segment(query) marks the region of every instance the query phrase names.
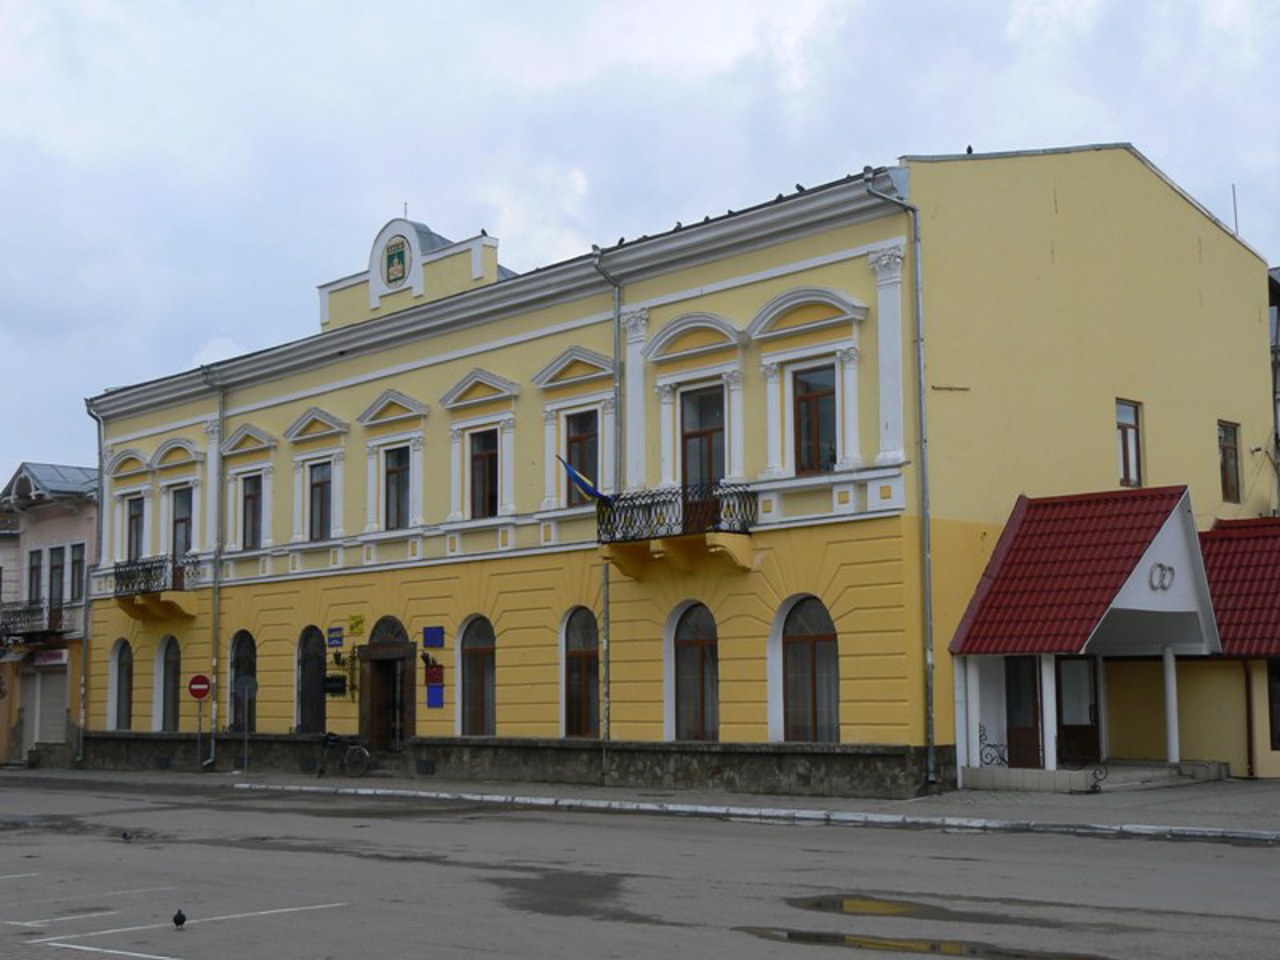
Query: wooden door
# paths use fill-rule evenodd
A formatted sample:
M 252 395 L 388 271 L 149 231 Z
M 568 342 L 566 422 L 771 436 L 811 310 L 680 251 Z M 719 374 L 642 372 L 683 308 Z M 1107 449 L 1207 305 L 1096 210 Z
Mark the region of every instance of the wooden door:
M 1100 762 L 1100 735 L 1098 719 L 1096 670 L 1094 659 L 1089 657 L 1059 657 L 1056 663 L 1058 722 L 1058 760 L 1062 767 L 1077 767 Z
M 1008 744 L 1008 763 L 1011 768 L 1040 768 L 1043 764 L 1041 746 L 1039 667 L 1037 658 L 1033 656 L 1005 658 L 1006 721 Z

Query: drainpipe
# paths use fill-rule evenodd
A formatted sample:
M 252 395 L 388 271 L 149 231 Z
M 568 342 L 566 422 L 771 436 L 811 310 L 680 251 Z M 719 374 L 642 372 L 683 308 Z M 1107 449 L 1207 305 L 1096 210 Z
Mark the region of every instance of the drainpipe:
M 84 743 L 87 718 L 87 665 L 90 651 L 91 635 L 91 617 L 92 599 L 90 587 L 92 580 L 87 564 L 85 576 L 88 582 L 84 583 L 84 621 L 82 628 L 81 672 L 78 711 L 79 731 L 75 764 L 81 766 L 84 760 Z M 104 532 L 105 492 L 105 461 L 104 457 L 105 429 L 102 418 L 93 407 L 90 401 L 86 400 L 86 409 L 97 425 L 98 457 L 99 464 L 97 485 L 96 544 L 94 565 L 101 564 L 105 551 L 103 540 Z
M 613 289 L 613 361 L 614 367 L 613 390 L 614 414 L 613 446 L 615 491 L 620 487 L 623 468 L 623 448 L 621 442 L 623 422 L 622 389 L 622 345 L 621 323 L 622 285 L 602 264 L 602 250 L 594 244 L 592 250 L 592 266 Z M 603 641 L 601 742 L 602 756 L 602 780 L 606 775 L 606 751 L 611 732 L 610 666 L 611 646 L 610 562 L 606 559 L 602 564 L 602 637 Z
M 934 633 L 931 515 L 926 397 L 926 366 L 921 247 L 921 236 L 918 208 L 896 196 L 877 191 L 873 185 L 875 169 L 867 165 L 863 171 L 863 183 L 868 194 L 896 205 L 909 215 L 911 226 L 915 318 L 916 322 L 917 412 L 920 454 L 920 491 L 922 522 L 923 649 L 925 666 L 925 717 L 927 781 L 931 791 L 936 790 L 938 781 L 935 722 L 933 637 Z
M 212 578 L 211 583 L 211 695 L 209 739 L 209 756 L 200 763 L 202 769 L 214 769 L 216 762 L 216 738 L 220 684 L 218 668 L 218 654 L 220 631 L 220 588 L 222 547 L 224 539 L 223 478 L 222 459 L 220 455 L 217 459 L 217 476 L 212 478 L 210 494 L 215 500 L 214 546 L 211 559 Z M 225 416 L 225 389 L 221 383 L 217 382 L 211 366 L 201 366 L 202 377 L 206 385 L 217 391 L 217 432 L 214 440 L 221 445 Z

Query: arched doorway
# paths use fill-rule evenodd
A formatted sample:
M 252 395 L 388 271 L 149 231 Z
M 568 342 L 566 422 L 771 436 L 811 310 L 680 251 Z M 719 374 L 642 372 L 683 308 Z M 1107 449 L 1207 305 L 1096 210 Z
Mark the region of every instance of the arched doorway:
M 324 634 L 317 626 L 311 625 L 303 630 L 299 640 L 297 654 L 297 724 L 296 729 L 298 733 L 323 733 L 326 725 L 326 707 L 324 687 L 327 651 Z
M 717 741 L 719 736 L 718 681 L 718 637 L 715 619 L 707 607 L 698 603 L 690 606 L 681 616 L 676 625 L 673 640 L 675 691 L 675 739 L 680 740 Z
M 416 645 L 410 642 L 405 626 L 394 616 L 384 616 L 374 625 L 368 644 L 354 649 L 360 664 L 359 700 L 360 712 L 360 736 L 375 749 L 399 751 L 415 733 Z
M 565 714 L 564 723 L 565 735 L 569 737 L 597 737 L 599 733 L 599 659 L 597 622 L 592 612 L 584 607 L 578 607 L 567 618 L 564 634 L 564 694 Z
M 248 631 L 240 630 L 232 638 L 231 651 L 230 704 L 229 729 L 237 733 L 256 732 L 257 675 L 256 664 L 256 641 Z
M 466 625 L 461 643 L 462 726 L 461 731 L 464 736 L 494 736 L 496 732 L 496 636 L 492 624 L 485 617 L 476 617 Z
M 162 642 L 157 659 L 156 683 L 156 727 L 163 732 L 175 732 L 179 730 L 179 696 L 181 677 L 181 649 L 178 641 L 173 635 L 167 635 Z

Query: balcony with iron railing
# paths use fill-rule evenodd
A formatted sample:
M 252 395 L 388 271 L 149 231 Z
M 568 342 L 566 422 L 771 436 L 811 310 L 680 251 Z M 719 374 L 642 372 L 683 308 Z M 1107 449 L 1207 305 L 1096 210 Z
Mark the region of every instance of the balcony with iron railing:
M 193 616 L 189 605 L 172 596 L 173 593 L 191 591 L 201 585 L 201 560 L 195 553 L 181 556 L 162 556 L 119 562 L 112 567 L 112 592 L 118 605 L 136 619 L 146 619 L 153 616 Z
M 742 570 L 750 568 L 750 531 L 757 521 L 758 501 L 756 493 L 745 484 L 723 483 L 672 487 L 627 492 L 597 501 L 597 537 L 605 556 L 631 576 L 641 576 L 651 561 L 667 560 L 678 569 L 688 570 L 705 558 L 723 558 Z
M 70 605 L 40 601 L 21 601 L 0 604 L 0 637 L 27 638 L 50 634 L 61 634 L 79 632 L 81 628 L 83 605 Z

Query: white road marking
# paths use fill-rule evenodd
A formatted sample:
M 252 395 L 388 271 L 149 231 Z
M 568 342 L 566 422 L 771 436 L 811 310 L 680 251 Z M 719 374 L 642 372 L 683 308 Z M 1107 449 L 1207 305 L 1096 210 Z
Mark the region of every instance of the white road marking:
M 0 922 L 10 926 L 32 927 L 43 926 L 58 921 L 64 921 L 79 920 L 104 916 L 113 915 L 120 911 L 114 910 L 106 910 L 89 913 L 70 914 L 44 919 L 22 921 L 8 920 Z
M 291 913 L 344 907 L 350 905 L 345 902 L 339 902 L 250 912 L 197 919 L 188 918 L 186 926 L 192 925 Z M 169 927 L 172 923 L 166 922 L 121 928 L 53 936 L 25 941 L 31 944 L 53 944 L 58 941 L 62 941 Z
M 136 960 L 181 960 L 179 958 L 126 951 L 92 947 L 83 945 L 60 943 L 50 943 L 49 945 L 58 948 L 62 948 L 94 953 L 132 958 Z
M 39 873 L 23 873 L 25 874 L 0 875 L 0 880 L 25 879 L 39 876 Z

